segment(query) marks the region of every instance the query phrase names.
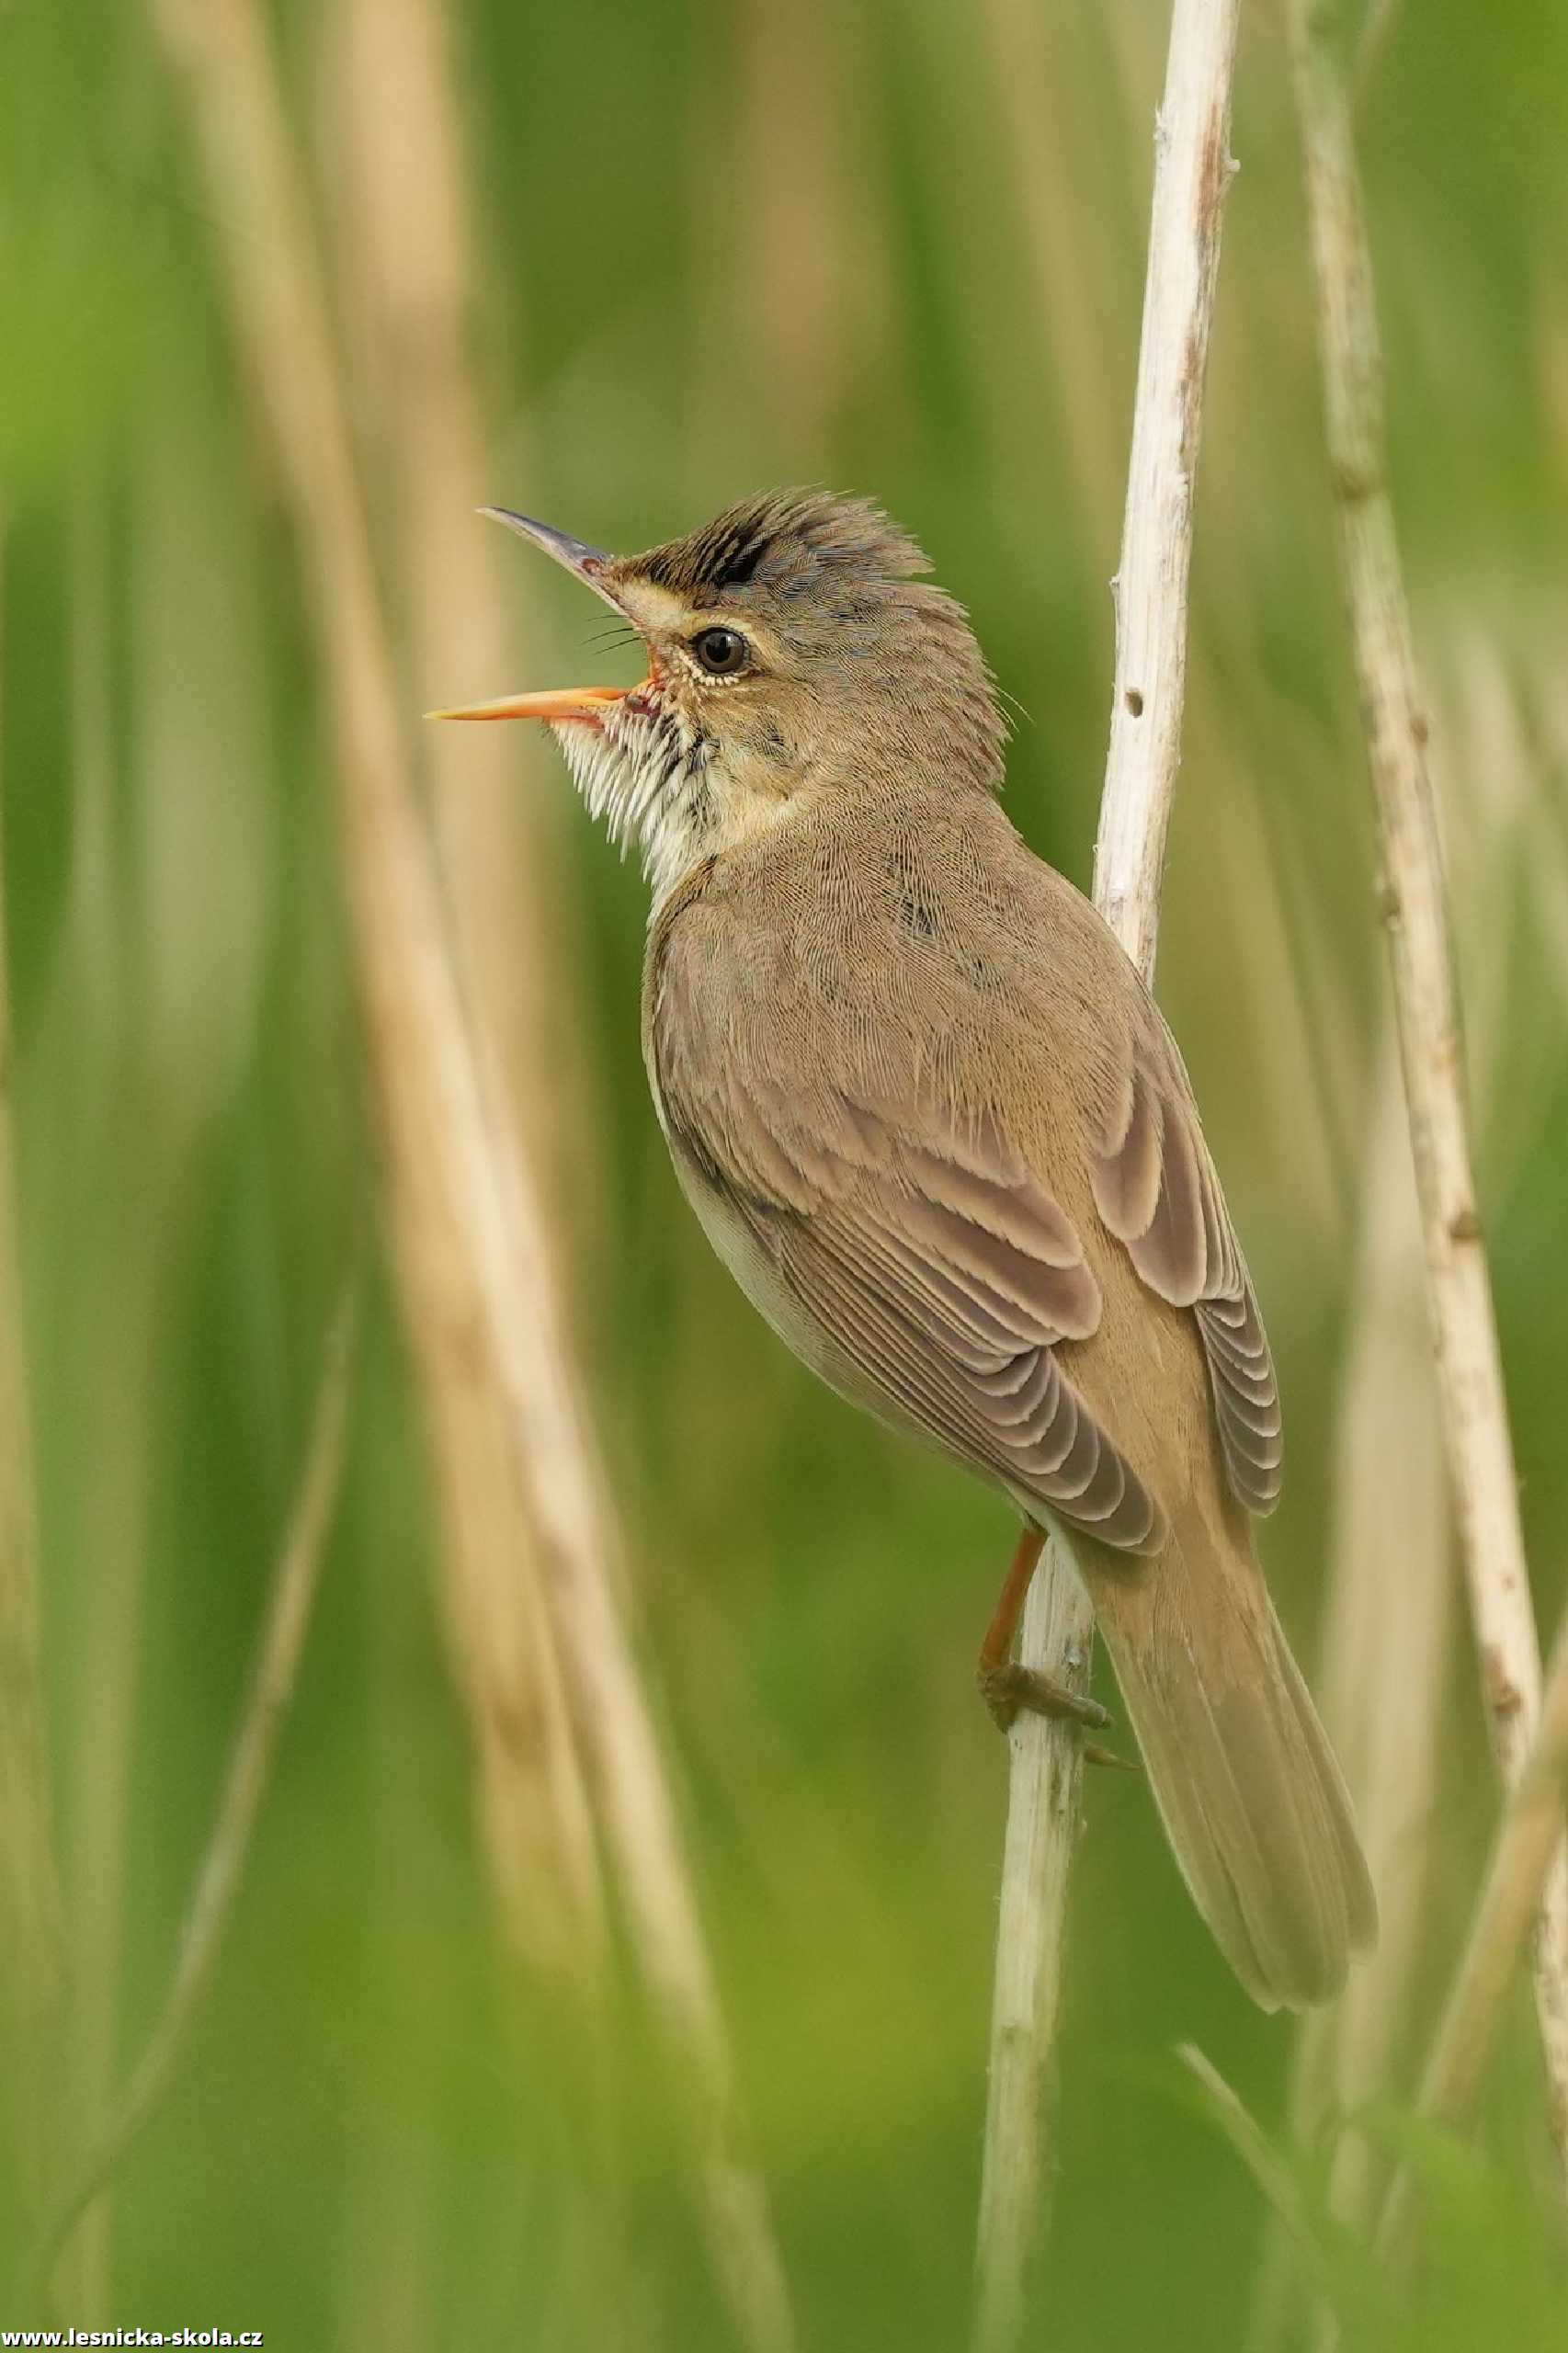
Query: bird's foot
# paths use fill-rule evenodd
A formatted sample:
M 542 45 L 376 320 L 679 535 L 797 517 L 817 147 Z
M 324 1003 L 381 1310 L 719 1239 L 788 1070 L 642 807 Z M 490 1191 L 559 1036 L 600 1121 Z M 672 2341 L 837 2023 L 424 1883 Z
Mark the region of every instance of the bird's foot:
M 1115 1719 L 1097 1701 L 1076 1693 L 1046 1674 L 1011 1660 L 994 1662 L 983 1658 L 977 1671 L 977 1685 L 982 1698 L 998 1728 L 1006 1733 L 1021 1709 L 1097 1730 L 1110 1726 Z
M 1023 1604 L 1043 1542 L 1042 1531 L 1032 1524 L 1025 1524 L 994 1613 L 982 1646 L 976 1671 L 979 1692 L 999 1730 L 1007 1732 L 1021 1708 L 1095 1731 L 1110 1726 L 1116 1721 L 1103 1706 L 1039 1670 L 1021 1665 L 1011 1654 Z M 1081 1748 L 1085 1761 L 1133 1771 L 1138 1767 L 1095 1742 L 1085 1741 Z

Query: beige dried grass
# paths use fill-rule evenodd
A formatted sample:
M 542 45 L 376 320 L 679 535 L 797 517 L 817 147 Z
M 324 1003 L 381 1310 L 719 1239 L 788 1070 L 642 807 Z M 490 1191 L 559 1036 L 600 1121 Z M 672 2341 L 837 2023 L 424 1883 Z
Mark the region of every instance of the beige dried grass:
M 612 1570 L 619 1544 L 565 1339 L 548 1221 L 536 1180 L 494 1114 L 493 1081 L 471 1031 L 416 787 L 416 762 L 378 587 L 317 256 L 291 144 L 270 27 L 257 0 L 152 0 L 153 18 L 184 96 L 219 227 L 221 273 L 249 383 L 296 535 L 306 608 L 320 644 L 347 901 L 366 1045 L 381 1127 L 393 1255 L 411 1347 L 441 1353 L 441 1380 L 500 1396 L 527 1503 L 576 1731 L 630 1938 L 686 2106 L 716 2273 L 744 2341 L 761 2353 L 782 2353 L 793 2337 L 761 2180 L 740 2148 L 729 2057 L 711 1972 L 653 1720 L 618 1608 Z M 564 1892 L 581 1906 L 589 1966 L 592 1897 L 583 1883 Z

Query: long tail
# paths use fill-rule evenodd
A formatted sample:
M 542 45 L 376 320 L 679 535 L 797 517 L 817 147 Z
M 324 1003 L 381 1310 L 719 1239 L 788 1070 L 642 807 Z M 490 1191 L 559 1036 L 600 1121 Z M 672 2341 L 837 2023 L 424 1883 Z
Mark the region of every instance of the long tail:
M 1265 2008 L 1308 2006 L 1332 1999 L 1346 1981 L 1350 1958 L 1369 1949 L 1376 1935 L 1376 1905 L 1341 1773 L 1278 1622 L 1242 1522 L 1215 1529 L 1190 1506 L 1163 1553 L 1134 1564 L 1076 1536 L 1071 1548 L 1085 1578 L 1173 1850 L 1199 1911 L 1243 1984 Z

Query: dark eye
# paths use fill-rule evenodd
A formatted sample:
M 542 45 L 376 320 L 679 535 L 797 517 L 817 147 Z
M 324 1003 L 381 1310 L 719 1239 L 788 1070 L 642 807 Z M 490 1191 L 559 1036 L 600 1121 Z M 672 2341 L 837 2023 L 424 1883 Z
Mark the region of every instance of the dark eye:
M 733 676 L 744 666 L 749 651 L 746 640 L 738 631 L 723 627 L 710 627 L 700 631 L 692 642 L 692 650 L 699 665 L 712 676 Z

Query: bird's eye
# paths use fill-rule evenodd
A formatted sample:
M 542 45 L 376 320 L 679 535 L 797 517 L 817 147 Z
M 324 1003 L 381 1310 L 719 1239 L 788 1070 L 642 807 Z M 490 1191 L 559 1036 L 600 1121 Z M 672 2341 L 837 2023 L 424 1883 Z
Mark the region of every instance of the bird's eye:
M 749 651 L 746 640 L 738 631 L 723 627 L 710 627 L 700 631 L 692 642 L 692 651 L 702 668 L 713 676 L 733 676 L 744 666 Z

